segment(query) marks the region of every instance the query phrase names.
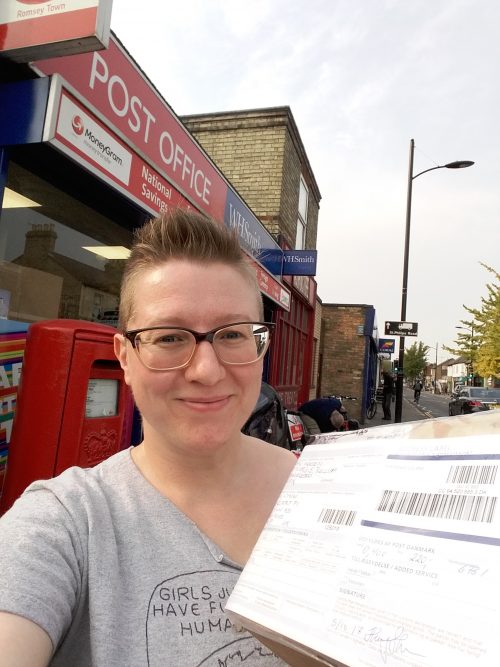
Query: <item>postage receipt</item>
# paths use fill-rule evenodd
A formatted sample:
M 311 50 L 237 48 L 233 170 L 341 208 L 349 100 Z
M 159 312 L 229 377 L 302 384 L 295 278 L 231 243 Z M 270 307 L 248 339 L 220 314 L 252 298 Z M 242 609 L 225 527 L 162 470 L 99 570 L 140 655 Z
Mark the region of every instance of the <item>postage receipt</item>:
M 391 666 L 436 667 L 446 665 L 487 667 L 498 664 L 500 645 L 497 631 L 500 605 L 500 444 L 498 436 L 486 435 L 436 440 L 401 440 L 335 443 L 306 448 L 285 487 L 226 607 L 251 628 L 252 621 L 271 630 L 271 635 L 288 638 L 352 667 Z

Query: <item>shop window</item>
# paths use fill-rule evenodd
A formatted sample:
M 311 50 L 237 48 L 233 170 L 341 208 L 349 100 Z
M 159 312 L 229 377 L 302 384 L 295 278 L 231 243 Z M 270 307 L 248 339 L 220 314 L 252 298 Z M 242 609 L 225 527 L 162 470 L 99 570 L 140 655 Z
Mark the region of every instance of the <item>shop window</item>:
M 8 319 L 31 323 L 42 319 L 63 318 L 99 320 L 104 312 L 117 310 L 122 270 L 132 239 L 131 232 L 18 165 L 10 162 L 0 221 L 0 290 L 8 302 Z
M 283 318 L 280 324 L 281 330 L 281 344 L 280 357 L 285 361 L 278 370 L 278 384 L 284 386 L 301 386 L 303 382 L 304 366 L 304 352 L 307 347 L 307 307 L 301 302 L 294 300 L 292 303 L 291 309 Z

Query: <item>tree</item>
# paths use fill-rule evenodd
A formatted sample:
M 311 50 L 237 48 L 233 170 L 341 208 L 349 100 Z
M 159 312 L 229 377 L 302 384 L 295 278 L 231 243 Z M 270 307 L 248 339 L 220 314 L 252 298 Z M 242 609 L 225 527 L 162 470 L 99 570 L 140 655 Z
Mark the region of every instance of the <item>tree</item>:
M 469 361 L 475 375 L 500 377 L 500 284 L 500 274 L 488 265 L 481 263 L 484 268 L 495 276 L 497 283 L 487 284 L 487 297 L 481 297 L 481 308 L 471 308 L 464 305 L 464 309 L 473 316 L 473 320 L 460 320 L 461 324 L 464 328 L 463 332 L 458 333 L 454 348 L 443 346 L 443 348 L 454 355 L 463 356 Z
M 463 357 L 470 366 L 475 370 L 475 363 L 479 341 L 480 333 L 478 324 L 473 320 L 460 320 L 460 326 L 464 329 L 457 333 L 457 338 L 454 342 L 456 347 L 449 347 L 443 345 L 443 349 L 458 357 Z M 465 306 L 463 307 L 467 310 L 470 310 Z
M 474 357 L 474 370 L 483 376 L 500 376 L 500 283 L 500 274 L 492 268 L 482 263 L 483 267 L 495 276 L 497 283 L 490 283 L 486 285 L 487 291 L 487 297 L 481 297 L 481 309 L 473 309 L 464 306 L 475 318 L 478 335 L 476 350 Z
M 429 347 L 421 342 L 414 342 L 404 353 L 404 371 L 405 375 L 408 379 L 413 380 L 422 374 L 424 369 L 427 364 L 427 354 L 429 350 Z

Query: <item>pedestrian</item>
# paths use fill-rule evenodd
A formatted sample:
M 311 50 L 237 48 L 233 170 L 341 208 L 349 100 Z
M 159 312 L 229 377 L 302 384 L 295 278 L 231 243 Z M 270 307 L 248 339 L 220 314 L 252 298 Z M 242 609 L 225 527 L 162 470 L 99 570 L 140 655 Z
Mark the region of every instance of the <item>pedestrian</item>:
M 391 420 L 391 403 L 395 388 L 393 376 L 388 371 L 384 370 L 382 373 L 383 387 L 383 399 L 382 404 L 384 416 L 383 416 L 382 420 Z
M 331 432 L 334 430 L 339 430 L 340 425 L 338 415 L 344 410 L 341 399 L 331 396 L 312 399 L 299 406 L 299 411 L 313 419 L 317 424 L 322 433 Z M 344 421 L 344 417 L 341 415 L 342 421 Z
M 413 386 L 414 394 L 414 402 L 417 403 L 419 402 L 421 391 L 423 387 L 421 380 L 417 378 Z
M 233 629 L 223 607 L 297 459 L 291 452 L 240 433 L 259 396 L 264 356 L 270 342 L 270 325 L 263 323 L 263 306 L 255 274 L 234 236 L 222 226 L 192 211 L 176 210 L 150 222 L 138 231 L 124 274 L 121 292 L 119 333 L 115 335 L 115 351 L 142 417 L 143 443 L 119 453 L 91 469 L 72 468 L 53 479 L 35 482 L 0 520 L 0 650 L 2 667 L 96 667 L 179 666 L 229 664 L 238 655 L 250 667 L 276 667 L 286 664 L 246 632 Z

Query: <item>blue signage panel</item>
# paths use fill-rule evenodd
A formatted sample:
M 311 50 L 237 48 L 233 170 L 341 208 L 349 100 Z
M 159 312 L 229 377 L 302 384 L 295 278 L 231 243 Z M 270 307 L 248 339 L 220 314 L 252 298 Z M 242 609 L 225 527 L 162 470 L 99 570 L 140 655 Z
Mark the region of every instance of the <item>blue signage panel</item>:
M 395 351 L 395 339 L 381 338 L 380 337 L 379 342 L 378 351 L 393 354 Z
M 291 275 L 316 276 L 317 250 L 283 250 L 283 275 Z
M 224 216 L 224 222 L 225 226 L 236 232 L 241 246 L 245 248 L 253 257 L 260 261 L 259 256 L 264 249 L 279 249 L 278 245 L 272 236 L 257 218 L 235 193 L 228 187 Z
M 50 80 L 46 78 L 40 78 L 0 85 L 0 116 L 2 120 L 0 124 L 0 145 L 5 146 L 30 143 L 38 143 L 42 141 L 43 128 L 48 97 Z
M 261 264 L 272 274 L 281 277 L 283 264 L 283 251 L 279 248 L 275 249 L 262 249 L 256 257 Z

